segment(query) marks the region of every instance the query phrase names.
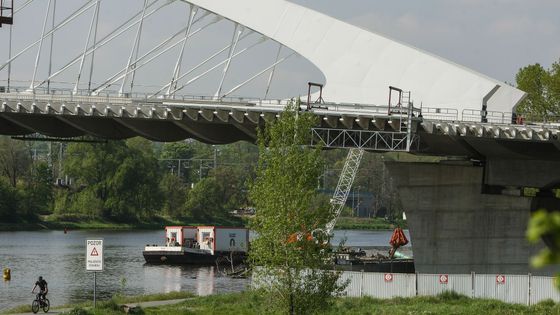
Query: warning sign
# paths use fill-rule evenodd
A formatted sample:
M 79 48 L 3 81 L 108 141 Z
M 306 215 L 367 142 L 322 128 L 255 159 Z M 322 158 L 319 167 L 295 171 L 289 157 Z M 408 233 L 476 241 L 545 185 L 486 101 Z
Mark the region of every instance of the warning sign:
M 385 275 L 384 273 L 384 278 L 385 282 L 392 282 L 393 280 L 393 275 L 390 273 L 386 273 Z
M 448 284 L 449 276 L 446 274 L 442 274 L 440 275 L 439 276 L 439 283 L 442 284 Z
M 505 276 L 503 275 L 497 275 L 496 278 L 496 283 L 499 284 L 505 284 L 506 280 Z
M 103 271 L 104 266 L 103 253 L 103 240 L 100 239 L 96 240 L 86 240 L 86 271 Z

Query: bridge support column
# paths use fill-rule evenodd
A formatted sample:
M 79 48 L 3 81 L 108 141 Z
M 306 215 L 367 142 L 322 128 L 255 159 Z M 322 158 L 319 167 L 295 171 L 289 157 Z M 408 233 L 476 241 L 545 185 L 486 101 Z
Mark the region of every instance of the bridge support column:
M 524 274 L 528 273 L 550 275 L 554 273 L 553 269 L 532 270 L 529 263 L 530 258 L 544 246 L 544 244 L 532 245 L 527 242 L 525 235 L 531 208 L 531 198 L 511 195 L 482 194 L 483 182 L 483 167 L 478 167 L 471 164 L 413 163 L 386 163 L 397 187 L 407 216 L 414 255 L 416 271 L 422 273 L 467 273 L 471 272 L 493 274 L 501 273 L 508 274 Z

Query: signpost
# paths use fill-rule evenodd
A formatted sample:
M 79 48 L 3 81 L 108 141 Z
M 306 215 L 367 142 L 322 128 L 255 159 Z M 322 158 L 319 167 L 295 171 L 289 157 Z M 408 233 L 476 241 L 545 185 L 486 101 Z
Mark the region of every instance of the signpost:
M 103 239 L 97 239 L 95 240 L 86 240 L 86 271 L 91 271 L 94 275 L 94 295 L 93 300 L 95 309 L 96 305 L 96 273 L 104 270 L 103 247 Z

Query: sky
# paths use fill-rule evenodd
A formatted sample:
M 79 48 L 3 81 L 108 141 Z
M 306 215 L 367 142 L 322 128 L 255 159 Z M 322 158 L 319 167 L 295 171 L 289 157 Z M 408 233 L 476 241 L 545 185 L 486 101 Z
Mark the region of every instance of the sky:
M 306 6 L 349 23 L 418 48 L 467 67 L 501 81 L 514 82 L 518 68 L 537 62 L 547 67 L 560 59 L 560 0 L 395 0 L 389 1 L 367 0 L 290 0 L 295 3 Z M 307 81 L 320 82 L 324 79 L 319 71 L 303 58 L 292 58 L 277 69 L 269 96 L 281 98 L 290 95 L 306 93 Z M 185 25 L 189 6 L 177 1 L 146 21 L 140 46 L 140 56 L 156 44 Z M 52 69 L 60 68 L 83 50 L 93 10 L 89 10 L 56 35 L 54 41 Z M 234 24 L 223 20 L 189 41 L 183 64 L 183 72 L 195 66 L 212 53 L 230 42 Z M 232 65 L 223 90 L 228 90 L 273 63 L 277 49 L 276 43 L 267 42 L 236 58 Z M 126 64 L 135 36 L 135 28 L 97 52 L 93 82 L 99 85 Z M 14 28 L 13 51 L 17 52 L 40 36 L 48 0 L 36 0 L 17 16 Z M 169 82 L 179 51 L 178 46 L 138 71 L 135 83 L 137 88 L 149 92 L 157 90 L 158 82 Z M 142 7 L 143 0 L 104 0 L 101 7 L 99 33 L 101 37 Z M 25 85 L 32 76 L 37 50 L 36 46 L 13 63 L 11 78 L 14 84 Z M 185 94 L 213 95 L 221 76 L 221 68 L 194 82 L 184 89 Z M 268 75 L 266 74 L 231 95 L 263 97 Z M 85 0 L 57 0 L 56 22 L 83 4 Z M 44 44 L 36 80 L 46 77 L 48 69 L 48 40 Z M 0 61 L 8 60 L 8 26 L 0 29 Z M 75 82 L 79 67 L 79 62 L 55 79 L 65 82 Z M 0 70 L 0 86 L 6 83 L 7 69 Z M 245 46 L 258 40 L 258 35 L 250 35 Z M 86 65 L 81 81 L 83 86 L 88 69 Z M 25 0 L 15 0 L 17 9 Z M 190 78 L 202 72 L 202 68 L 193 72 Z M 118 89 L 121 85 L 117 82 L 109 89 Z M 281 55 L 285 56 L 289 52 L 283 51 Z
M 368 0 L 298 0 L 293 2 L 312 8 L 360 27 L 408 44 L 440 56 L 502 81 L 514 82 L 516 73 L 521 67 L 538 62 L 548 68 L 552 62 L 560 61 L 560 0 L 425 0 L 394 0 L 390 1 Z

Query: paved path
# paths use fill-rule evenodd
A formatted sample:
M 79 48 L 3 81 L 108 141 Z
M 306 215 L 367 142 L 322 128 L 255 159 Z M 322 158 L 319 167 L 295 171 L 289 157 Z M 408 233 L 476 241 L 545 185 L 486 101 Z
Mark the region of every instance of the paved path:
M 183 299 L 165 300 L 160 301 L 138 302 L 127 303 L 123 304 L 130 307 L 139 306 L 143 308 L 156 307 L 166 305 L 178 304 L 189 299 L 187 298 Z M 46 314 L 60 314 L 66 312 L 72 311 L 72 308 L 65 308 L 63 309 L 52 309 Z M 23 313 L 13 314 L 11 315 L 35 315 L 31 312 L 27 313 Z M 37 314 L 45 314 L 41 309 Z

